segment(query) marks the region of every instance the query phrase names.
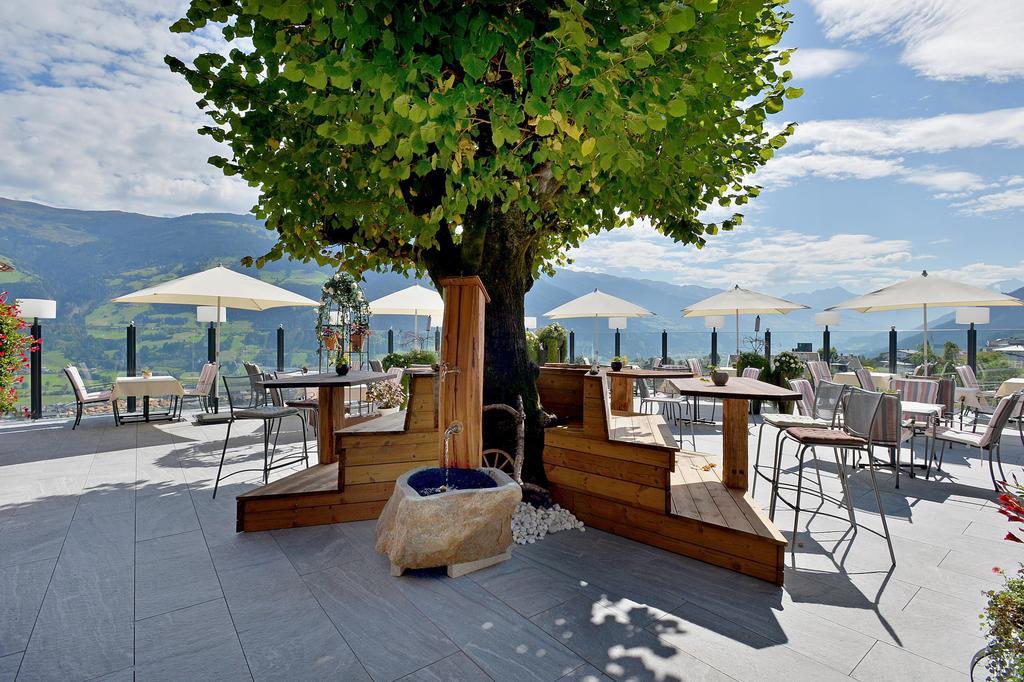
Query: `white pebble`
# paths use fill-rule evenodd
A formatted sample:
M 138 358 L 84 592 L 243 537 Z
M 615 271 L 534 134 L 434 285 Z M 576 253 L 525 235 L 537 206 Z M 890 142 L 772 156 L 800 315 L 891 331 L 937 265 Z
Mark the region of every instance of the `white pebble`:
M 518 544 L 531 544 L 543 538 L 546 534 L 571 529 L 584 530 L 584 524 L 580 521 L 569 511 L 556 504 L 550 508 L 540 508 L 521 502 L 517 507 L 512 520 L 512 533 L 514 541 Z

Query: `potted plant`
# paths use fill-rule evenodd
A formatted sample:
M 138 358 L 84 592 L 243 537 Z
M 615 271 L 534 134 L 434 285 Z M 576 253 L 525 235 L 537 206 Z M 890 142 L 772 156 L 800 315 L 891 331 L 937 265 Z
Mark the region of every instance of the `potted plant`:
M 392 381 L 380 381 L 369 386 L 366 393 L 366 399 L 375 405 L 381 414 L 391 414 L 397 412 L 406 400 L 406 394 L 399 383 Z
M 343 376 L 347 374 L 349 370 L 350 357 L 347 353 L 338 353 L 336 360 L 336 372 L 339 376 Z
M 328 329 L 324 331 L 322 335 L 324 346 L 327 350 L 332 351 L 336 349 L 337 347 L 338 336 L 336 331 Z
M 361 321 L 356 321 L 351 324 L 349 334 L 350 346 L 351 352 L 361 352 L 366 339 L 371 335 L 369 324 Z
M 148 368 L 143 368 L 141 371 L 141 375 L 143 379 L 148 379 L 152 378 L 153 374 L 152 370 L 151 369 L 147 367 Z
M 612 370 L 618 372 L 623 368 L 623 364 L 628 361 L 625 356 L 614 356 L 611 360 L 610 365 Z
M 730 375 L 716 366 L 712 365 L 709 369 L 712 382 L 717 386 L 725 386 L 727 383 Z
M 788 389 L 790 380 L 795 379 L 803 375 L 804 369 L 804 364 L 796 354 L 790 351 L 783 351 L 774 357 L 773 366 L 767 373 L 766 380 L 775 385 Z M 793 405 L 792 401 L 776 401 L 776 405 L 780 413 L 790 413 Z

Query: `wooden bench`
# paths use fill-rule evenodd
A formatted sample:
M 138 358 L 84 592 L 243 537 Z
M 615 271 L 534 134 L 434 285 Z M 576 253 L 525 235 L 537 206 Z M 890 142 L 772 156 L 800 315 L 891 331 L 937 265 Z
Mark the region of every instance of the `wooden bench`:
M 679 451 L 670 428 L 660 416 L 611 411 L 607 382 L 600 376 L 589 375 L 584 371 L 542 367 L 538 385 L 542 406 L 559 417 L 561 424 L 545 431 L 544 464 L 554 499 L 590 526 L 782 585 L 786 541 L 749 496 L 722 484 L 719 474 L 721 466 L 704 454 Z
M 437 428 L 437 414 L 434 389 L 435 374 L 419 372 L 411 375 L 407 409 L 361 422 L 335 432 L 336 463 L 319 464 L 238 496 L 236 528 L 239 532 L 298 527 L 377 518 L 391 495 L 397 478 L 410 469 L 435 464 L 438 459 L 440 434 Z

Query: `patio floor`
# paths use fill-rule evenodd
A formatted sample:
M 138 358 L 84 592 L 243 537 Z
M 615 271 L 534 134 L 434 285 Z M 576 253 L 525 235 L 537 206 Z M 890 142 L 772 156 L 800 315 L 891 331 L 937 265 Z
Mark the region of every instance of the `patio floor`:
M 947 453 L 945 473 L 939 480 L 907 479 L 895 490 L 890 472 L 878 474 L 899 564 L 891 570 L 884 540 L 864 530 L 852 535 L 848 521 L 805 512 L 784 589 L 592 529 L 565 531 L 515 551 L 511 562 L 454 580 L 426 570 L 395 579 L 373 548 L 374 521 L 252 534 L 235 534 L 235 495 L 254 486 L 251 473 L 230 479 L 214 501 L 210 496 L 225 427 L 172 424 L 113 427 L 109 418 L 87 418 L 74 433 L 65 421 L 0 426 L 0 680 L 175 679 L 571 680 L 616 678 L 670 680 L 907 680 L 963 680 L 971 657 L 983 644 L 978 624 L 985 591 L 1000 584 L 993 565 L 1012 570 L 1024 557 L 1021 547 L 1001 540 L 1009 527 L 995 511 L 987 469 L 962 447 Z M 233 470 L 255 464 L 261 446 L 256 424 L 236 426 L 229 455 Z M 858 520 L 872 528 L 881 527 L 865 470 L 853 476 Z M 1024 455 L 1015 429 L 1004 438 L 1004 460 L 1017 471 Z M 716 427 L 698 428 L 698 448 L 713 453 L 721 449 Z M 838 494 L 835 466 L 822 460 L 823 486 Z M 786 510 L 775 519 L 788 538 L 794 517 Z M 281 434 L 289 453 L 299 449 L 295 434 Z M 766 505 L 768 488 L 760 482 L 755 496 Z M 795 458 L 785 460 L 791 480 Z M 820 511 L 842 513 L 829 503 Z M 812 472 L 806 489 L 817 488 Z

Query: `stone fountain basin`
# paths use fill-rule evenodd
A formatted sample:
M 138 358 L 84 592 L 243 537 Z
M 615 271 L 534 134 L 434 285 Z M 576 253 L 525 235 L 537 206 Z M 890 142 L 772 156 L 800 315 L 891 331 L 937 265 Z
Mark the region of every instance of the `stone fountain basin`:
M 423 467 L 406 472 L 398 478 L 392 495 L 379 518 L 376 529 L 376 550 L 390 559 L 393 574 L 399 575 L 407 569 L 447 566 L 449 575 L 459 575 L 497 563 L 509 557 L 509 548 L 512 543 L 511 520 L 514 510 L 522 498 L 521 487 L 500 469 L 478 468 L 495 482 L 495 487 L 451 490 L 422 497 L 409 483 L 409 478 L 432 467 Z

